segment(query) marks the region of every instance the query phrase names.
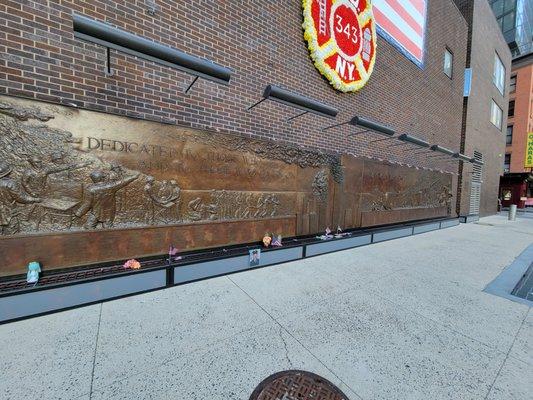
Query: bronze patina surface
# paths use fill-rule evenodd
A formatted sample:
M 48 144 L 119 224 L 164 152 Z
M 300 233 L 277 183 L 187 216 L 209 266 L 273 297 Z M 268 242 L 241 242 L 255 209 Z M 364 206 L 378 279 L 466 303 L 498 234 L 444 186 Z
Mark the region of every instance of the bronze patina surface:
M 45 269 L 61 268 L 89 263 L 164 253 L 171 243 L 185 250 L 260 240 L 267 231 L 284 236 L 322 232 L 327 226 L 347 228 L 447 215 L 451 213 L 452 185 L 451 175 L 349 157 L 333 155 L 279 143 L 214 132 L 208 132 L 3 96 L 0 100 L 0 276 L 23 273 L 29 260 L 40 261 Z

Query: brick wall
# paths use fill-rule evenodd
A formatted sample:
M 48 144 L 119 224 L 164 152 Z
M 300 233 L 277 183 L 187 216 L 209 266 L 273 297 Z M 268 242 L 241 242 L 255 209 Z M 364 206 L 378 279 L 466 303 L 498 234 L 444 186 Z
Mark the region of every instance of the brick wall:
M 497 210 L 497 204 L 499 185 L 499 178 L 503 171 L 503 161 L 508 101 L 508 83 L 511 65 L 511 54 L 500 30 L 490 6 L 486 0 L 456 0 L 467 20 L 471 21 L 471 51 L 468 65 L 472 70 L 472 83 L 470 96 L 465 101 L 462 142 L 461 151 L 471 157 L 475 151 L 482 152 L 484 161 L 482 183 L 481 187 L 480 214 L 487 215 L 494 214 Z M 460 175 L 459 214 L 470 214 L 469 206 L 472 166 L 465 163 Z M 496 52 L 506 68 L 506 83 L 503 96 L 493 82 L 493 72 Z M 493 99 L 503 111 L 502 129 L 499 129 L 490 122 L 491 104 Z
M 530 168 L 525 168 L 527 133 L 533 131 L 533 54 L 530 54 L 523 62 L 513 67 L 512 75 L 516 75 L 516 91 L 510 94 L 510 100 L 515 100 L 515 107 L 514 116 L 508 118 L 508 125 L 513 125 L 513 136 L 511 145 L 506 147 L 506 153 L 511 155 L 510 173 L 530 172 Z
M 332 105 L 340 110 L 338 121 L 348 120 L 355 115 L 370 117 L 395 128 L 457 150 L 460 144 L 463 74 L 466 56 L 467 24 L 452 0 L 429 1 L 425 67 L 421 70 L 378 36 L 378 54 L 374 72 L 366 87 L 357 93 L 345 94 L 334 90 L 312 65 L 302 33 L 301 1 L 238 0 L 154 1 L 159 9 L 153 16 L 148 13 L 147 2 L 142 0 L 119 0 L 115 1 L 81 0 L 20 1 L 3 0 L 0 5 L 0 93 L 74 105 L 85 108 L 188 126 L 285 141 L 322 149 L 396 160 L 433 168 L 454 170 L 458 164 L 446 164 L 404 151 L 407 146 L 387 147 L 387 142 L 369 144 L 367 135 L 346 137 L 355 128 L 345 127 L 324 132 L 319 128 L 332 122 L 309 114 L 290 123 L 284 121 L 298 111 L 266 101 L 249 113 L 246 108 L 260 98 L 266 84 L 276 84 Z M 235 71 L 229 87 L 200 80 L 188 94 L 183 93 L 193 76 L 110 50 L 114 76 L 104 75 L 105 48 L 73 38 L 71 12 L 80 13 L 231 68 Z M 454 52 L 454 77 L 450 80 L 442 71 L 444 47 Z

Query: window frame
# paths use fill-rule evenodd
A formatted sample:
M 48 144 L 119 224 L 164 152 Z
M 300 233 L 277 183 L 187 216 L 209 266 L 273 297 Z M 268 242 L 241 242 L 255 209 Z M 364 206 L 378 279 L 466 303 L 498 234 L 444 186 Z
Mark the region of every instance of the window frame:
M 509 99 L 508 113 L 508 117 L 514 117 L 515 109 L 515 99 L 511 99 L 510 101 Z M 512 114 L 510 114 L 510 113 L 512 109 Z M 511 105 L 512 103 L 512 107 L 511 109 Z
M 493 69 L 493 75 L 492 79 L 493 83 L 501 94 L 504 95 L 505 91 L 506 72 L 506 68 L 502 61 L 497 52 L 495 52 L 494 62 Z
M 506 145 L 512 145 L 513 133 L 514 129 L 514 125 L 509 125 L 507 126 L 506 135 Z M 510 140 L 507 139 L 511 138 L 510 139 Z
M 491 99 L 492 103 L 491 102 L 490 117 L 490 122 L 495 126 L 501 131 L 503 127 L 503 111 L 502 109 L 494 99 Z M 500 111 L 499 114 L 499 127 L 493 120 L 493 114 L 494 106 Z
M 453 65 L 454 59 L 454 55 L 452 51 L 446 46 L 445 49 L 443 61 L 443 71 L 446 76 L 451 79 L 453 79 L 453 72 L 454 68 Z M 450 56 L 450 64 L 449 73 L 448 75 L 448 70 L 446 68 L 446 62 L 448 53 Z
M 517 78 L 517 74 L 513 74 L 510 76 L 509 87 L 509 93 L 515 93 L 516 91 Z M 512 80 L 514 79 L 514 84 L 512 84 Z
M 504 156 L 504 161 L 503 168 L 505 174 L 505 172 L 509 173 L 510 172 L 511 162 L 511 153 L 506 153 Z M 507 161 L 508 159 L 508 163 Z

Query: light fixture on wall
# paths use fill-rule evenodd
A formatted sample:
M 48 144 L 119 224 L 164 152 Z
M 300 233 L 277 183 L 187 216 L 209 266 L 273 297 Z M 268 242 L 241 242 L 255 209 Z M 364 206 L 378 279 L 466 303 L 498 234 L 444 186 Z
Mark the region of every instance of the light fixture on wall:
M 334 128 L 340 126 L 348 124 L 357 127 L 361 127 L 365 130 L 349 134 L 351 136 L 363 133 L 370 131 L 383 135 L 391 137 L 394 136 L 395 132 L 392 128 L 378 123 L 363 117 L 356 116 L 348 121 L 341 123 L 325 127 L 321 130 L 326 130 Z
M 419 147 L 428 148 L 430 147 L 430 144 L 426 141 L 420 138 L 418 138 L 414 136 L 406 134 L 401 134 L 403 135 L 398 136 L 398 140 L 411 144 L 412 144 Z
M 304 115 L 310 113 L 329 118 L 335 118 L 339 111 L 335 108 L 299 94 L 295 93 L 274 85 L 267 85 L 263 93 L 263 98 L 246 109 L 249 111 L 266 100 L 270 100 L 302 110 L 303 112 L 287 119 L 289 121 Z
M 454 153 L 452 157 L 458 159 L 462 161 L 468 162 L 472 162 L 471 161 L 472 158 L 465 155 L 461 153 L 457 152 L 455 153 Z
M 106 73 L 111 73 L 109 48 L 185 72 L 195 76 L 194 80 L 185 91 L 188 92 L 197 79 L 201 78 L 221 84 L 228 85 L 231 79 L 232 71 L 211 61 L 190 55 L 169 46 L 149 40 L 102 22 L 77 14 L 73 14 L 73 23 L 74 37 L 106 47 L 107 62 Z

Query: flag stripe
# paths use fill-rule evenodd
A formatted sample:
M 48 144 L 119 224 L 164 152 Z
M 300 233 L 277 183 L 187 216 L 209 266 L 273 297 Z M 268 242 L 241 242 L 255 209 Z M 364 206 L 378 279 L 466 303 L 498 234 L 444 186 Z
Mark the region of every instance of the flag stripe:
M 388 23 L 395 26 L 402 34 L 402 37 L 408 38 L 411 41 L 418 47 L 422 47 L 422 35 L 418 34 L 396 11 L 386 0 L 376 0 L 375 2 L 377 10 L 387 19 Z M 380 21 L 386 22 L 381 18 L 377 18 L 378 24 L 383 25 Z M 386 26 L 381 27 L 389 31 L 390 27 Z
M 426 23 L 426 4 L 427 0 L 373 0 L 373 7 L 375 19 L 382 32 L 384 37 L 403 52 L 416 63 L 421 67 L 424 51 L 424 47 Z
M 414 18 L 420 26 L 424 26 L 425 22 L 425 11 L 423 8 L 421 12 L 417 7 L 416 8 L 410 0 L 398 0 L 398 1 L 408 14 L 412 16 L 413 20 Z
M 427 0 L 406 0 L 409 1 L 422 15 L 425 13 L 426 3 Z
M 378 9 L 374 9 L 374 13 L 376 17 L 377 21 L 382 21 L 378 23 L 382 29 L 383 29 L 397 40 L 399 44 L 403 47 L 419 60 L 423 59 L 422 58 L 422 49 L 412 41 L 395 25 L 383 14 Z
M 398 15 L 421 37 L 423 36 L 423 27 L 421 23 L 415 20 L 414 14 L 409 14 L 409 12 L 402 6 L 398 0 L 388 0 L 391 5 L 395 10 Z

